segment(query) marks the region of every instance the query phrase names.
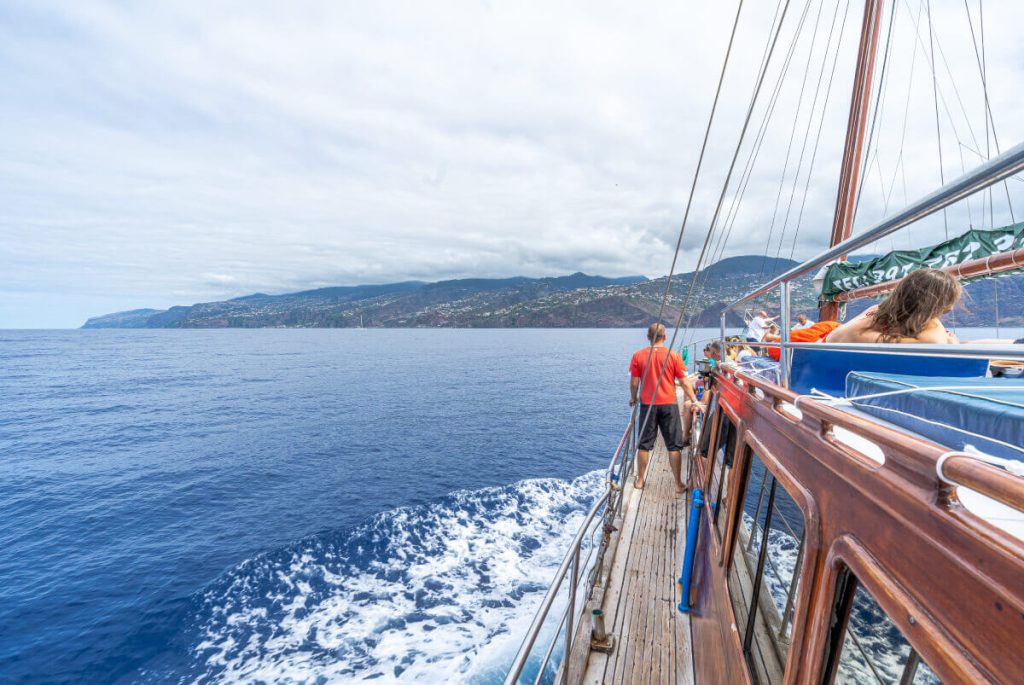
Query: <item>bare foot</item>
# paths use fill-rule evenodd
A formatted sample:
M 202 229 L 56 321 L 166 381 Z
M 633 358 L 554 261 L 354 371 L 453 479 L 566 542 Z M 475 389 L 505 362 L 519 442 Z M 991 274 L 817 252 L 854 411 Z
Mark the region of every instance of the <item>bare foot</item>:
M 645 479 L 640 478 L 636 478 L 634 482 L 634 488 L 638 490 L 642 490 L 644 487 L 645 483 Z
M 686 488 L 685 485 L 681 484 L 676 484 L 675 489 L 675 493 L 678 495 L 684 494 L 686 492 Z

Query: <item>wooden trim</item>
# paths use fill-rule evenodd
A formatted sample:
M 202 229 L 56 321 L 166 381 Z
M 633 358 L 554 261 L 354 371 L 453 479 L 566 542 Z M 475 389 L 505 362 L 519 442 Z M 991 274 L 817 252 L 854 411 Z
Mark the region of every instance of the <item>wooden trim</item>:
M 826 558 L 826 568 L 837 574 L 843 564 L 848 567 L 914 649 L 943 682 L 993 682 L 992 675 L 978 668 L 977 664 L 963 655 L 963 648 L 944 631 L 931 614 L 887 572 L 883 566 L 854 536 L 843 536 L 835 541 Z
M 746 434 L 737 437 L 737 452 L 741 452 L 738 457 L 734 456 L 734 463 L 730 473 L 731 482 L 729 493 L 733 501 L 733 505 L 726 521 L 723 536 L 722 549 L 719 556 L 718 563 L 723 569 L 727 578 L 735 545 L 738 522 L 741 518 L 747 488 L 749 484 L 749 475 L 751 464 L 751 448 Z M 735 506 L 737 502 L 737 493 L 741 493 L 739 500 L 740 507 Z
M 1002 682 L 1024 682 L 1024 650 L 1019 649 L 1024 611 L 1024 543 L 963 509 L 953 487 L 939 484 L 935 463 L 946 450 L 934 444 L 799 396 L 776 385 L 723 368 L 716 390 L 723 415 L 743 419 L 736 442 L 754 450 L 800 507 L 805 518 L 805 553 L 793 621 L 793 642 L 786 665 L 785 683 L 810 682 L 820 679 L 835 587 L 835 549 L 852 550 L 843 559 L 888 612 L 912 607 L 917 627 L 906 637 L 940 677 L 980 677 Z M 722 545 L 712 534 L 706 548 L 713 575 L 707 581 L 728 599 L 727 574 L 738 531 L 740 473 L 747 472 L 742 452 L 734 460 L 730 499 L 734 502 Z M 964 456 L 962 461 L 947 459 L 944 471 L 1015 504 L 1024 485 L 1017 478 Z M 840 426 L 869 439 L 882 450 L 886 462 L 880 466 L 829 438 L 833 426 Z M 803 416 L 799 421 L 781 414 L 777 406 L 783 401 L 798 405 Z M 716 620 L 736 622 L 730 602 L 729 612 L 718 614 Z M 856 549 L 871 559 L 871 568 L 857 561 Z M 836 547 L 839 540 L 853 541 L 856 546 Z M 883 588 L 889 598 L 890 606 L 882 604 Z M 896 624 L 908 628 L 906 615 Z M 742 662 L 741 649 L 732 658 Z M 760 398 L 750 389 L 761 388 Z
M 720 429 L 722 416 L 724 412 L 719 401 L 716 405 L 716 410 L 709 418 L 711 422 L 708 452 L 706 458 L 702 459 L 698 458 L 696 461 L 701 465 L 702 469 L 699 474 L 699 479 L 697 482 L 701 484 L 701 489 L 706 491 L 709 486 L 709 482 L 710 474 L 713 469 L 714 455 L 717 450 L 717 442 Z
M 804 554 L 800 572 L 801 582 L 795 597 L 792 619 L 792 641 L 785 669 L 784 682 L 797 682 L 804 645 L 804 636 L 808 629 L 808 622 L 804 617 L 814 588 L 819 577 L 818 562 L 822 546 L 819 509 L 812 495 L 773 453 L 752 431 L 748 431 L 747 443 L 773 475 L 800 510 L 804 520 Z
M 947 479 L 976 491 L 1019 511 L 1024 511 L 1024 480 L 994 466 L 966 456 L 953 456 L 945 460 L 943 467 L 943 474 Z

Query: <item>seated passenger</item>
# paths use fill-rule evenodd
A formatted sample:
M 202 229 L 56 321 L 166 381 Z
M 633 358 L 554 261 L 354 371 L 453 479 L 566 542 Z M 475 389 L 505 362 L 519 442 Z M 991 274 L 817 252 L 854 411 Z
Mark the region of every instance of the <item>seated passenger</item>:
M 824 342 L 827 337 L 835 330 L 840 327 L 840 323 L 833 321 L 821 321 L 803 328 L 795 328 L 790 331 L 790 342 L 805 343 L 811 343 Z M 767 356 L 776 361 L 780 361 L 781 355 L 780 349 L 776 347 L 770 347 L 766 350 Z M 778 335 L 765 337 L 765 342 L 780 342 L 782 338 Z
M 960 299 L 962 290 L 958 281 L 946 272 L 932 269 L 920 269 L 903 278 L 887 299 L 827 334 L 826 343 L 920 343 L 947 344 L 959 342 L 953 334 L 947 331 L 941 322 L 940 317 L 950 312 Z
M 737 336 L 732 336 L 727 338 L 726 337 L 726 342 L 731 344 L 728 344 L 725 351 L 726 361 L 731 362 L 736 362 L 738 351 L 739 353 L 740 345 L 735 345 L 730 343 L 742 343 L 743 341 Z
M 759 356 L 751 347 L 744 345 L 736 348 L 735 359 L 736 363 L 740 364 L 757 358 Z

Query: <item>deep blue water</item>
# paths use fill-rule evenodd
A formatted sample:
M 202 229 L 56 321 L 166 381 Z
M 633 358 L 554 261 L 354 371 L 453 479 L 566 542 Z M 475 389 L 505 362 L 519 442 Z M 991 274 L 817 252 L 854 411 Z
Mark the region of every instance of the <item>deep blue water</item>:
M 626 364 L 644 336 L 629 330 L 367 330 L 300 330 L 0 332 L 0 680 L 14 682 L 152 682 L 392 679 L 486 681 L 500 675 L 560 554 L 559 545 L 600 486 L 592 472 L 606 464 L 628 416 Z

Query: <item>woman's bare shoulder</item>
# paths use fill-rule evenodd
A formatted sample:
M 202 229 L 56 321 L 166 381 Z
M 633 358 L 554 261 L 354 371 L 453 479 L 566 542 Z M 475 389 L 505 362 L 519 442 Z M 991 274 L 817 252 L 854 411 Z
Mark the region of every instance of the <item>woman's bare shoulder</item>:
M 958 342 L 958 340 L 948 332 L 940 321 L 936 319 L 932 322 L 922 331 L 915 338 L 906 340 L 906 342 L 914 342 L 930 344 L 949 344 Z
M 870 328 L 870 319 L 867 317 L 877 309 L 877 305 L 875 305 L 860 314 L 854 318 L 838 327 L 827 336 L 826 342 L 842 342 L 849 343 L 872 342 L 876 341 L 877 335 L 872 335 Z

